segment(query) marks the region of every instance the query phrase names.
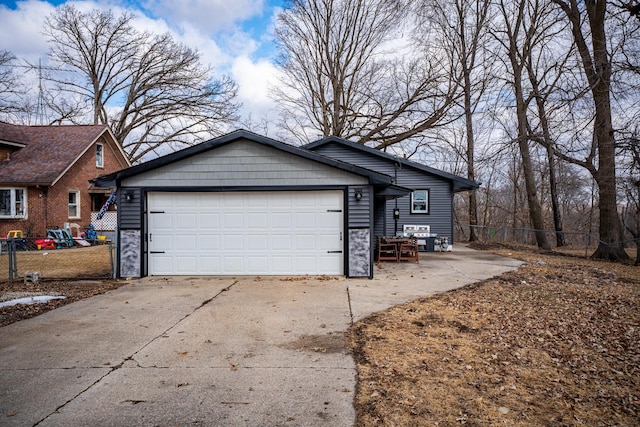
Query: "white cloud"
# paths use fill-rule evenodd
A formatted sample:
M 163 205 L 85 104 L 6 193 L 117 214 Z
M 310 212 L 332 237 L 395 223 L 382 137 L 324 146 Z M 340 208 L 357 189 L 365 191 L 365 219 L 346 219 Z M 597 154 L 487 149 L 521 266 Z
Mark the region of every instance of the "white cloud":
M 46 54 L 48 48 L 46 40 L 42 33 L 45 17 L 53 11 L 54 7 L 48 3 L 40 1 L 31 0 L 17 2 L 17 8 L 14 10 L 9 9 L 5 6 L 0 5 L 0 49 L 5 49 L 10 51 L 19 57 L 35 62 Z
M 232 78 L 239 84 L 239 101 L 243 103 L 241 115 L 246 119 L 250 115 L 254 118 L 263 118 L 275 120 L 275 103 L 269 96 L 270 88 L 277 83 L 277 69 L 271 62 L 264 60 L 254 62 L 247 56 L 242 56 L 235 59 L 232 68 Z
M 203 33 L 212 35 L 222 30 L 232 30 L 238 21 L 243 21 L 261 13 L 263 9 L 264 0 L 183 0 L 179 1 L 171 0 L 149 0 L 141 3 L 145 9 L 151 13 L 183 28 L 193 26 Z

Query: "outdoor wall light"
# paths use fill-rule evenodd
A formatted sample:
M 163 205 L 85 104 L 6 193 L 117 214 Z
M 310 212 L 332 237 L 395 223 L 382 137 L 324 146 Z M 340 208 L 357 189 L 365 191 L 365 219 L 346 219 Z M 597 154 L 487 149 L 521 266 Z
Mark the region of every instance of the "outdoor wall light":
M 357 201 L 361 200 L 363 195 L 363 193 L 362 189 L 358 188 L 357 188 L 355 189 L 354 190 L 354 196 Z
M 133 192 L 130 191 L 125 193 L 125 198 L 126 202 L 130 203 L 133 202 L 134 196 Z

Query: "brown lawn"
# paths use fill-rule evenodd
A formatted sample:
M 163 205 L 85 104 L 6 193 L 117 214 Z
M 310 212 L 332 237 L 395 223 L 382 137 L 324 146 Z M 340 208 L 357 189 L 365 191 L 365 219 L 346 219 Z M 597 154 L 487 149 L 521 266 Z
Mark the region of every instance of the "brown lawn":
M 355 324 L 349 335 L 358 366 L 358 388 L 355 401 L 358 426 L 461 426 L 515 425 L 540 426 L 586 425 L 591 426 L 640 426 L 640 268 L 514 248 L 504 248 L 497 252 L 525 260 L 526 264 L 518 270 L 487 281 L 433 297 L 421 299 L 373 315 Z

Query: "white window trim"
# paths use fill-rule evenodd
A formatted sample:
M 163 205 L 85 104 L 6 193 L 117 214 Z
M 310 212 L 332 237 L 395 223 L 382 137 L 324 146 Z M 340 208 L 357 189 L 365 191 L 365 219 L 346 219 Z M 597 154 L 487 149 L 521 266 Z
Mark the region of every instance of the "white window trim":
M 80 191 L 76 190 L 70 190 L 69 189 L 68 194 L 75 194 L 76 196 L 75 204 L 76 208 L 76 215 L 71 217 L 70 212 L 70 208 L 72 204 L 68 201 L 68 218 L 71 219 L 76 219 L 81 218 L 80 201 Z
M 104 168 L 104 155 L 105 151 L 104 148 L 104 144 L 100 143 L 96 143 L 96 167 L 100 168 Z M 98 147 L 100 147 L 101 154 L 100 159 L 100 161 L 98 161 Z
M 430 212 L 430 190 L 428 189 L 416 189 L 411 194 L 411 204 L 410 206 L 411 210 L 411 214 L 429 214 Z M 414 209 L 414 194 L 417 192 L 425 192 L 426 194 L 425 206 L 425 210 Z M 422 202 L 421 199 L 420 202 Z
M 10 201 L 11 205 L 11 213 L 8 215 L 0 215 L 0 218 L 5 219 L 20 219 L 27 218 L 28 212 L 28 208 L 27 203 L 28 199 L 27 194 L 27 188 L 21 187 L 4 187 L 0 189 L 1 190 L 5 190 L 11 191 Z M 16 211 L 16 190 L 22 190 L 23 194 L 23 199 L 22 201 L 23 205 L 22 214 L 18 214 Z

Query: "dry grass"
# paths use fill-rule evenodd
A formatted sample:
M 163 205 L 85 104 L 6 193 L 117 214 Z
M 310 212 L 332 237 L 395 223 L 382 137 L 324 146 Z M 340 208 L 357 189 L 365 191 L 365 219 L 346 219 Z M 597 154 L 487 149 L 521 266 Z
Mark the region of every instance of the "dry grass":
M 462 425 L 525 425 L 536 426 L 577 425 L 606 425 L 633 426 L 640 424 L 640 268 L 512 248 L 502 248 L 497 252 L 525 260 L 526 264 L 518 270 L 480 284 L 402 305 L 374 315 L 354 325 L 350 335 L 359 369 L 359 384 L 356 398 L 357 426 Z
M 29 296 L 44 295 L 65 296 L 65 299 L 53 300 L 45 304 L 23 305 L 23 304 L 0 308 L 0 326 L 4 326 L 15 322 L 33 317 L 68 303 L 93 296 L 121 286 L 125 282 L 111 279 L 111 257 L 109 244 L 99 246 L 70 248 L 66 249 L 17 252 L 17 261 L 19 278 L 10 283 L 8 281 L 8 262 L 6 253 L 0 257 L 0 301 L 11 299 L 11 295 Z M 39 272 L 39 283 L 25 283 L 24 276 L 26 272 Z
M 18 276 L 23 277 L 25 272 L 37 271 L 42 279 L 66 278 L 95 277 L 107 278 L 111 276 L 111 257 L 109 244 L 87 247 L 76 247 L 72 248 L 34 251 L 17 251 Z M 7 272 L 2 270 L 2 277 L 6 278 Z

